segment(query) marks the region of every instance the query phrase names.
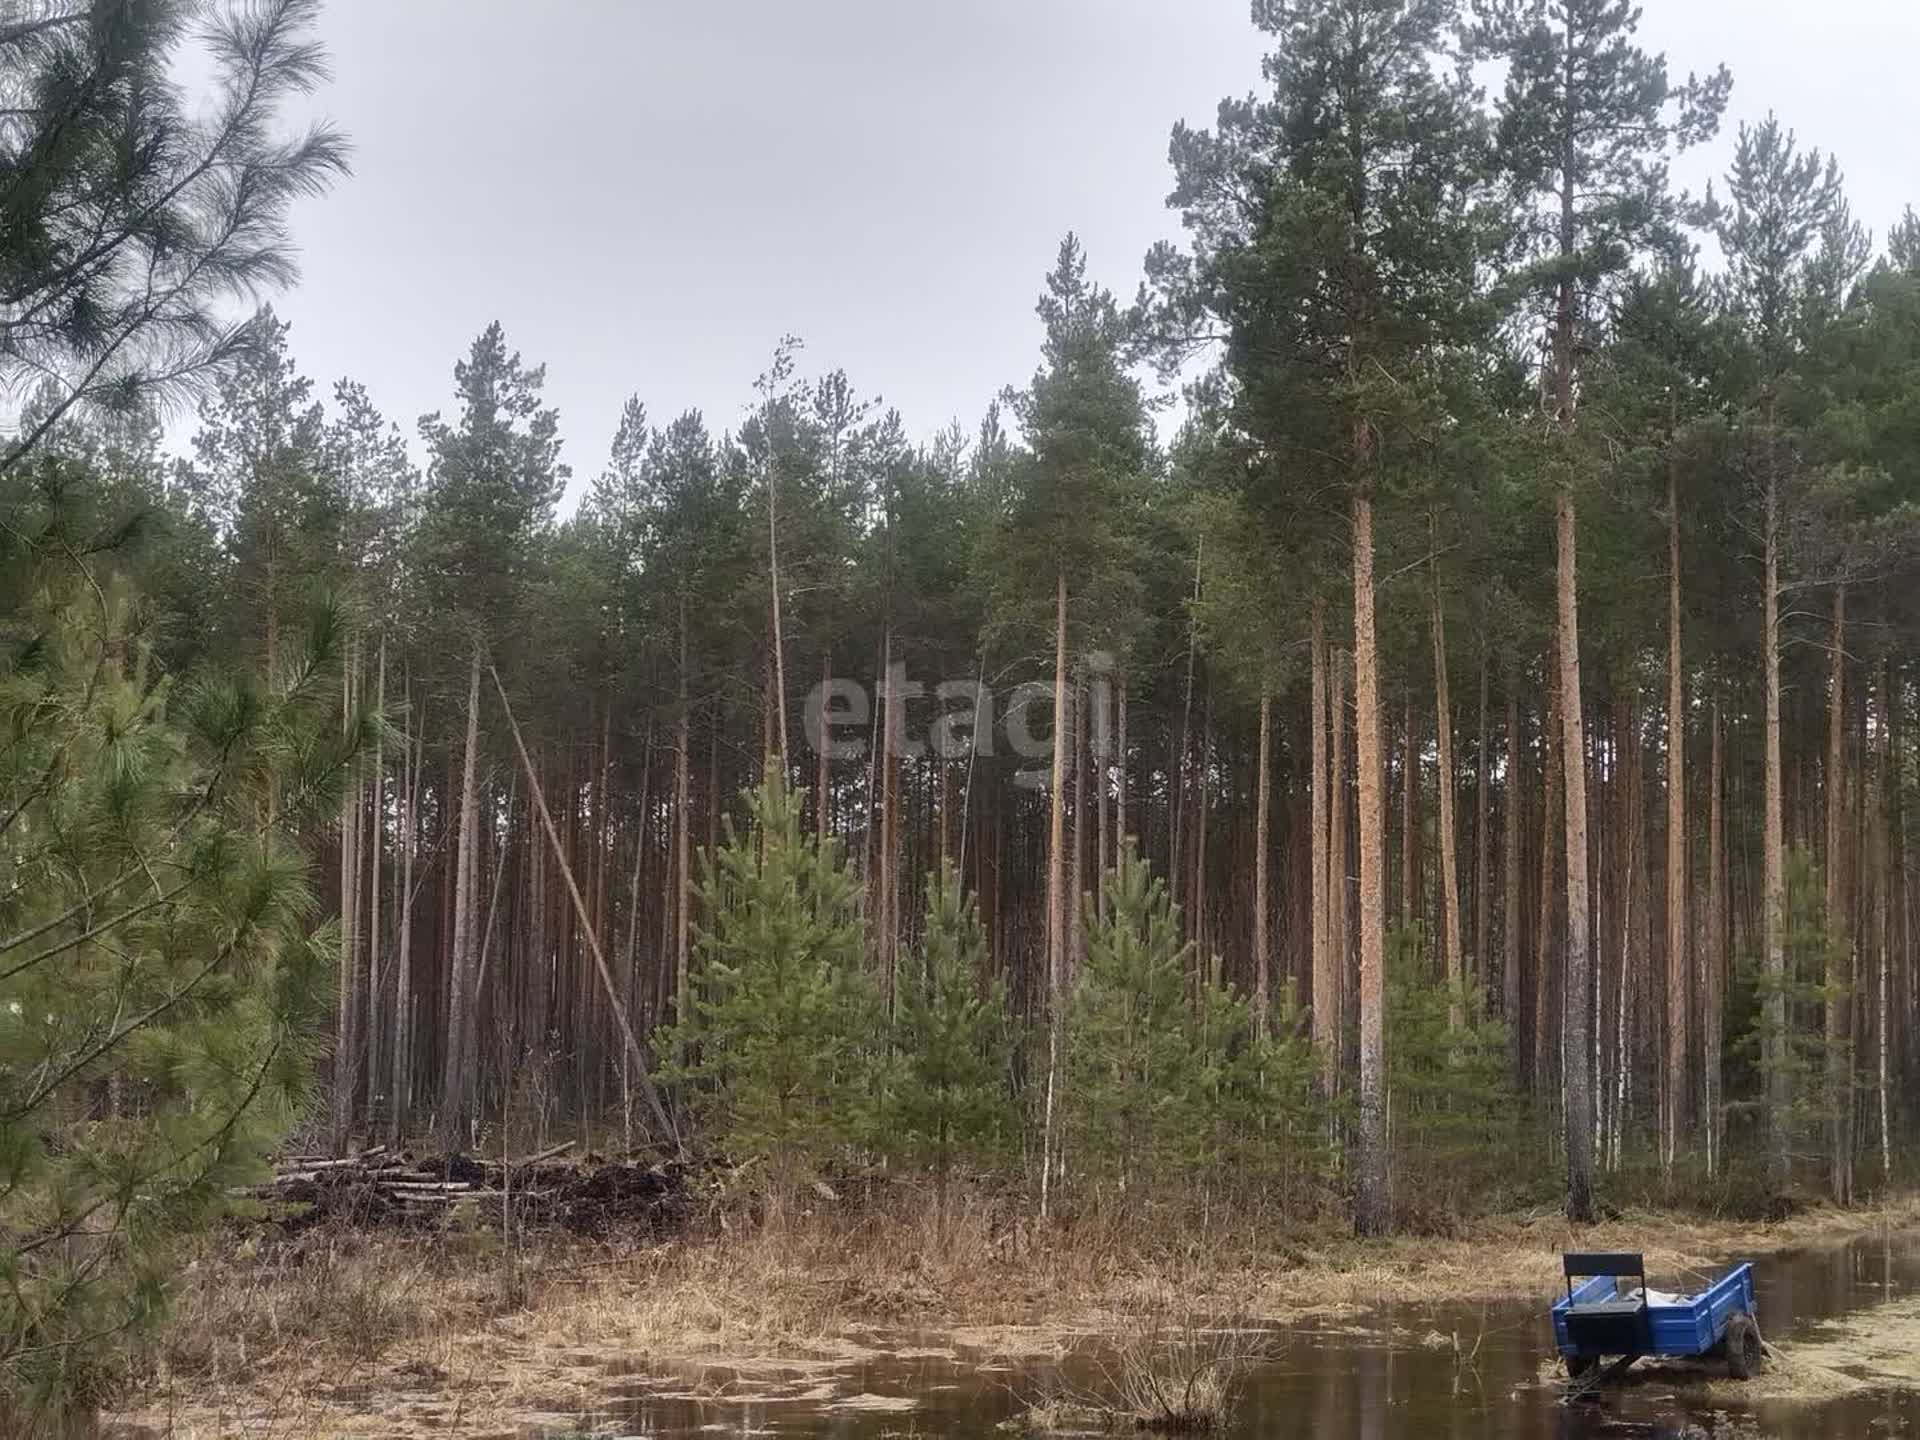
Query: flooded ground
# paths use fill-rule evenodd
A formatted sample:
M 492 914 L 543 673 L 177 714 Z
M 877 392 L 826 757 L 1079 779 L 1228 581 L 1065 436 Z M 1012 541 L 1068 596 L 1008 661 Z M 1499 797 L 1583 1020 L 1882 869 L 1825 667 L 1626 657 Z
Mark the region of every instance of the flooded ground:
M 1399 1307 L 1263 1333 L 1225 1436 L 1287 1435 L 1393 1440 L 1403 1437 L 1553 1436 L 1558 1437 L 1778 1437 L 1782 1440 L 1861 1440 L 1920 1433 L 1920 1380 L 1910 1336 L 1920 1332 L 1920 1234 L 1865 1236 L 1845 1246 L 1770 1257 L 1756 1264 L 1760 1321 L 1769 1340 L 1782 1346 L 1786 1366 L 1747 1388 L 1700 1372 L 1656 1369 L 1590 1403 L 1563 1404 L 1543 1300 L 1476 1307 Z M 989 1350 L 883 1334 L 839 1357 L 646 1374 L 621 1365 L 603 1366 L 605 1404 L 516 1431 L 519 1436 L 825 1435 L 845 1440 L 908 1436 L 990 1436 L 1049 1388 L 1097 1385 L 1103 1360 L 1100 1342 L 1090 1339 L 1059 1355 L 996 1356 Z M 1707 1276 L 1653 1275 L 1655 1286 L 1692 1290 Z

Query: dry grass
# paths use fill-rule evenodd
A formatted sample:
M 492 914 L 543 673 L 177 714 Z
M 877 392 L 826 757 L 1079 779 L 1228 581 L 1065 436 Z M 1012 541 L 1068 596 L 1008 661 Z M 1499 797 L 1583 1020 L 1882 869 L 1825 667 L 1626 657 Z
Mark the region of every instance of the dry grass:
M 795 1382 L 907 1344 L 973 1363 L 1066 1356 L 1089 1340 L 1160 1326 L 1161 1353 L 1171 1356 L 1167 1316 L 1244 1315 L 1254 1327 L 1347 1313 L 1378 1302 L 1490 1301 L 1557 1290 L 1563 1247 L 1643 1249 L 1655 1274 L 1682 1278 L 1728 1255 L 1779 1251 L 1876 1227 L 1920 1224 L 1913 1202 L 1872 1212 L 1814 1212 L 1775 1226 L 1741 1226 L 1636 1215 L 1576 1236 L 1555 1218 L 1522 1217 L 1483 1224 L 1459 1239 L 1359 1243 L 1330 1231 L 1252 1224 L 1200 1234 L 1175 1226 L 1030 1231 L 1012 1210 L 976 1196 L 958 1200 L 943 1237 L 916 1196 L 794 1220 L 777 1235 L 741 1229 L 644 1248 L 552 1240 L 517 1257 L 518 1286 L 487 1233 L 413 1237 L 312 1233 L 282 1248 L 207 1249 L 184 1276 L 176 1315 L 128 1420 L 181 1440 L 244 1435 L 290 1440 L 442 1432 L 507 1435 L 531 1423 L 559 1424 L 599 1405 L 621 1381 L 674 1386 Z M 1196 1402 L 1215 1367 L 1192 1355 L 1187 1373 Z M 1170 1394 L 1172 1370 L 1143 1374 L 1149 1390 Z
M 1143 1318 L 1121 1335 L 1106 1337 L 1079 1359 L 1073 1370 L 1090 1378 L 1073 1383 L 1056 1374 L 1013 1423 L 1031 1433 L 1054 1434 L 1091 1429 L 1127 1428 L 1172 1436 L 1208 1433 L 1229 1419 L 1242 1378 L 1271 1350 L 1267 1332 L 1242 1324 L 1221 1325 L 1188 1309 L 1172 1317 L 1160 1311 Z
M 1298 1252 L 1299 1266 L 1292 1272 L 1267 1277 L 1268 1291 L 1284 1296 L 1309 1285 L 1330 1304 L 1369 1304 L 1388 1299 L 1411 1303 L 1479 1303 L 1551 1293 L 1563 1285 L 1561 1254 L 1569 1250 L 1625 1250 L 1645 1253 L 1649 1273 L 1664 1278 L 1706 1280 L 1727 1257 L 1777 1253 L 1880 1229 L 1920 1227 L 1920 1198 L 1911 1197 L 1875 1207 L 1850 1210 L 1812 1209 L 1777 1223 L 1698 1220 L 1636 1211 L 1595 1227 L 1571 1228 L 1558 1213 L 1477 1221 L 1465 1234 L 1453 1238 L 1401 1237 L 1362 1242 L 1343 1237 L 1320 1244 L 1305 1242 Z

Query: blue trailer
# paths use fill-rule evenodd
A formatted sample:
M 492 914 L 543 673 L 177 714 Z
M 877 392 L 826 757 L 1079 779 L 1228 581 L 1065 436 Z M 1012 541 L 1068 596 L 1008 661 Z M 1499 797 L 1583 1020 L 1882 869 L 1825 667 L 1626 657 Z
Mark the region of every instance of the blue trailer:
M 1567 1292 L 1551 1309 L 1555 1340 L 1570 1377 L 1584 1390 L 1620 1374 L 1642 1356 L 1722 1358 L 1733 1378 L 1747 1379 L 1764 1365 L 1765 1349 L 1756 1319 L 1752 1265 L 1742 1262 L 1706 1290 L 1692 1295 L 1666 1295 L 1648 1288 L 1643 1258 L 1640 1254 L 1584 1252 L 1563 1255 Z

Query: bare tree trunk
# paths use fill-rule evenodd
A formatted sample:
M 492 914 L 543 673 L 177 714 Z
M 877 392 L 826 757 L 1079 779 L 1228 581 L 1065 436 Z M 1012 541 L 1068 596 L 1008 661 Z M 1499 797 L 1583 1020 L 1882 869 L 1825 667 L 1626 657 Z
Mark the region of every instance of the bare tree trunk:
M 336 1153 L 344 1153 L 353 1123 L 359 1074 L 359 1010 L 361 978 L 359 968 L 359 833 L 365 797 L 362 786 L 355 782 L 344 787 L 340 820 L 340 970 L 338 980 L 338 1011 L 331 1093 L 333 1142 Z M 343 728 L 350 724 L 356 689 L 357 645 L 349 643 L 342 658 L 341 716 Z
M 1874 751 L 1872 811 L 1872 862 L 1875 881 L 1872 933 L 1875 950 L 1876 1005 L 1875 1058 L 1878 1133 L 1883 1184 L 1891 1184 L 1890 1045 L 1889 1036 L 1892 1018 L 1889 970 L 1891 955 L 1892 872 L 1889 841 L 1889 786 L 1900 782 L 1892 772 L 1894 760 L 1889 720 L 1892 704 L 1888 665 L 1883 655 L 1879 669 L 1875 706 L 1876 732 Z
M 777 733 L 777 747 L 783 778 L 791 781 L 791 765 L 786 708 L 787 694 L 782 623 L 782 607 L 777 528 L 777 491 L 778 469 L 775 458 L 774 436 L 769 426 L 767 479 L 772 655 L 772 717 Z
M 1194 815 L 1194 877 L 1191 893 L 1191 932 L 1195 940 L 1195 996 L 1205 981 L 1213 956 L 1208 934 L 1207 855 L 1210 797 L 1209 793 L 1213 734 L 1212 729 L 1212 691 L 1210 680 L 1203 710 L 1202 742 L 1197 770 L 1197 803 Z
M 1069 764 L 1072 772 L 1073 800 L 1070 818 L 1070 872 L 1068 892 L 1068 965 L 1069 983 L 1078 974 L 1084 954 L 1083 898 L 1085 893 L 1084 856 L 1086 836 L 1087 765 L 1085 716 L 1087 697 L 1084 675 L 1076 675 L 1070 686 L 1068 729 L 1070 733 Z
M 1097 833 L 1093 864 L 1093 885 L 1096 918 L 1105 921 L 1108 901 L 1106 873 L 1110 863 L 1110 791 L 1112 768 L 1112 742 L 1109 686 L 1103 683 L 1099 688 L 1099 701 L 1090 704 L 1089 715 L 1092 731 L 1091 741 L 1097 815 Z
M 1115 754 L 1116 772 L 1116 830 L 1112 864 L 1117 866 L 1128 837 L 1139 832 L 1130 829 L 1129 816 L 1130 786 L 1129 782 L 1128 707 L 1129 690 L 1127 678 L 1123 673 L 1118 680 Z
M 1334 1038 L 1334 1068 L 1336 1087 L 1345 1064 L 1344 1049 L 1348 1026 L 1357 1023 L 1357 978 L 1353 973 L 1353 947 L 1351 937 L 1352 885 L 1350 877 L 1351 809 L 1347 778 L 1349 771 L 1349 714 L 1347 669 L 1343 659 L 1333 656 L 1329 719 L 1332 726 L 1328 873 L 1329 883 L 1329 940 L 1335 1004 L 1329 1022 Z
M 1559 887 L 1564 853 L 1559 834 L 1565 793 L 1563 782 L 1564 743 L 1559 722 L 1560 702 L 1557 645 L 1545 664 L 1546 693 L 1542 727 L 1543 781 L 1539 923 L 1535 935 L 1535 1022 L 1533 1068 L 1535 1092 L 1543 1098 L 1552 1094 L 1565 1065 L 1564 1037 L 1556 1041 L 1553 1023 L 1560 992 L 1564 987 L 1564 966 L 1557 952 Z
M 1830 1194 L 1835 1204 L 1845 1206 L 1852 1201 L 1852 1089 L 1851 1062 L 1852 1020 L 1850 999 L 1854 937 L 1849 920 L 1846 747 L 1847 707 L 1845 658 L 1847 585 L 1836 585 L 1833 599 L 1829 699 L 1829 729 L 1826 774 L 1826 918 L 1830 941 L 1827 950 L 1825 1025 L 1825 1080 L 1828 1129 Z
M 691 899 L 690 815 L 690 719 L 687 682 L 688 658 L 688 624 L 686 598 L 682 593 L 679 609 L 678 681 L 673 816 L 674 1012 L 675 1023 L 683 1026 L 689 1017 L 691 993 L 690 971 Z
M 900 690 L 904 683 L 904 673 L 895 675 L 896 664 L 892 656 L 892 629 L 889 621 L 884 638 L 884 670 L 887 686 L 883 700 L 882 797 L 879 916 L 879 959 L 888 1014 L 892 1015 L 897 989 L 897 959 L 900 929 L 899 871 L 901 842 L 899 806 L 901 754 L 904 742 L 904 728 L 900 704 Z
M 1763 660 L 1765 691 L 1763 860 L 1763 978 L 1766 986 L 1763 1010 L 1763 1066 L 1766 1077 L 1770 1174 L 1775 1192 L 1784 1196 L 1791 1176 L 1787 1120 L 1791 1097 L 1786 1061 L 1787 1004 L 1784 935 L 1785 912 L 1784 798 L 1782 781 L 1778 502 L 1770 466 L 1764 503 Z
M 413 1079 L 412 1011 L 412 916 L 414 901 L 413 871 L 418 831 L 418 787 L 424 760 L 424 740 L 416 740 L 415 720 L 411 713 L 411 678 L 409 670 L 405 686 L 410 704 L 402 737 L 404 750 L 400 823 L 401 873 L 395 902 L 399 914 L 393 1021 L 392 1097 L 389 1130 L 390 1143 L 396 1147 L 404 1140 L 410 1119 Z
M 1436 729 L 1439 771 L 1437 782 L 1440 836 L 1442 923 L 1446 957 L 1446 972 L 1450 986 L 1449 1027 L 1457 1030 L 1465 1023 L 1462 1002 L 1466 981 L 1458 871 L 1451 712 L 1446 643 L 1445 610 L 1439 571 L 1437 517 L 1429 514 L 1430 566 L 1432 581 L 1432 631 L 1436 693 Z
M 1061 1070 L 1065 1012 L 1064 795 L 1066 736 L 1067 585 L 1064 570 L 1057 575 L 1054 698 L 1054 739 L 1050 798 L 1046 940 L 1049 993 L 1049 1045 L 1040 1188 L 1040 1219 L 1048 1219 L 1057 1111 L 1060 1100 Z
M 1418 882 L 1416 847 L 1420 761 L 1417 749 L 1413 701 L 1409 687 L 1401 726 L 1402 742 L 1399 923 L 1403 927 L 1411 929 L 1416 917 Z
M 831 747 L 826 731 L 826 711 L 832 684 L 831 653 L 823 653 L 821 688 L 821 731 L 817 757 L 816 837 L 824 843 L 831 833 L 830 816 L 831 767 L 830 756 Z
M 1521 782 L 1522 760 L 1517 682 L 1509 681 L 1505 714 L 1506 757 L 1505 811 L 1502 835 L 1504 910 L 1502 945 L 1502 987 L 1503 1015 L 1508 1031 L 1510 1069 L 1516 1089 L 1525 1087 L 1523 1043 L 1523 993 L 1521 979 L 1522 905 L 1521 882 L 1521 840 L 1525 814 Z
M 1328 650 L 1325 629 L 1325 602 L 1316 598 L 1312 606 L 1311 757 L 1310 807 L 1312 1038 L 1319 1062 L 1322 1095 L 1330 1097 L 1336 1092 L 1338 1077 L 1339 986 L 1332 936 L 1332 849 L 1329 835 L 1333 806 L 1329 760 Z
M 1572 493 L 1563 488 L 1557 498 L 1556 517 L 1561 704 L 1565 754 L 1566 872 L 1568 927 L 1563 1013 L 1565 1064 L 1567 1179 L 1566 1215 L 1574 1223 L 1589 1224 L 1595 1219 L 1593 1189 L 1594 1079 L 1588 1063 L 1594 1031 L 1589 923 L 1588 831 L 1584 723 L 1582 708 L 1577 589 L 1577 524 Z
M 1271 1006 L 1271 981 L 1269 903 L 1269 874 L 1272 696 L 1263 689 L 1260 706 L 1257 776 L 1254 903 L 1255 999 L 1256 1022 L 1263 1035 L 1269 1027 Z
M 1189 622 L 1189 641 L 1179 739 L 1169 765 L 1170 818 L 1169 832 L 1168 884 L 1173 900 L 1186 899 L 1181 861 L 1186 817 L 1186 794 L 1196 667 L 1198 602 L 1200 597 L 1204 548 L 1203 543 L 1197 547 Z
M 1356 454 L 1364 477 L 1353 498 L 1352 574 L 1355 611 L 1356 756 L 1359 789 L 1360 891 L 1360 1083 L 1356 1162 L 1355 1229 L 1361 1235 L 1383 1234 L 1391 1221 L 1388 1177 L 1384 1011 L 1384 821 L 1377 648 L 1374 611 L 1373 524 L 1370 479 L 1371 435 L 1364 420 L 1354 421 Z
M 465 1146 L 474 1114 L 477 1072 L 477 998 L 473 993 L 477 908 L 478 782 L 479 707 L 482 652 L 478 635 L 472 640 L 460 812 L 460 830 L 455 884 L 453 941 L 449 976 L 447 1044 L 443 1083 L 442 1143 L 455 1154 Z
M 1702 1022 L 1703 1116 L 1709 1178 L 1717 1174 L 1719 1168 L 1722 1100 L 1722 1020 L 1726 970 L 1726 908 L 1723 814 L 1723 741 L 1719 699 L 1716 694 L 1712 707 L 1708 810 L 1707 911 Z
M 367 870 L 369 886 L 367 945 L 367 1006 L 363 1028 L 370 1124 L 372 1104 L 388 1093 L 383 1057 L 384 1036 L 380 1006 L 382 989 L 380 880 L 382 843 L 386 811 L 386 777 L 384 765 L 385 699 L 387 647 L 384 633 L 379 648 L 376 690 L 376 710 L 382 721 L 376 735 L 369 842 L 370 855 Z
M 1669 635 L 1667 725 L 1667 800 L 1666 951 L 1667 1005 L 1666 1088 L 1661 1154 L 1663 1169 L 1670 1179 L 1686 1118 L 1689 1022 L 1688 883 L 1685 758 L 1686 738 L 1682 627 L 1681 556 L 1677 457 L 1669 455 Z
M 1489 661 L 1482 636 L 1478 694 L 1478 744 L 1477 748 L 1474 883 L 1473 970 L 1490 1004 L 1493 992 L 1490 987 L 1492 878 L 1490 873 L 1492 800 L 1490 790 L 1490 718 Z

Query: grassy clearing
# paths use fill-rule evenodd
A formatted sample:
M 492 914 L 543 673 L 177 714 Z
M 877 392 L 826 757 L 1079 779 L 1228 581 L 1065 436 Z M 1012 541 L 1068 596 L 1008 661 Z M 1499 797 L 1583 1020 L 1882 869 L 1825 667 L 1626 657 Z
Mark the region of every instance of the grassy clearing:
M 1289 1228 L 1243 1220 L 1236 1229 L 1089 1222 L 1037 1234 L 985 1197 L 958 1195 L 942 1235 L 918 1195 L 885 1201 L 794 1218 L 778 1233 L 737 1229 L 646 1247 L 549 1239 L 507 1258 L 487 1231 L 412 1236 L 315 1230 L 293 1242 L 210 1245 L 183 1275 L 174 1319 L 122 1419 L 183 1440 L 245 1435 L 283 1440 L 457 1431 L 478 1436 L 578 1415 L 624 1390 L 715 1387 L 818 1385 L 842 1367 L 904 1346 L 980 1365 L 1063 1358 L 1092 1340 L 1158 1331 L 1157 1354 L 1170 1358 L 1174 1317 L 1243 1315 L 1249 1327 L 1336 1321 L 1380 1302 L 1483 1303 L 1557 1291 L 1563 1247 L 1643 1250 L 1662 1280 L 1702 1275 L 1721 1258 L 1796 1248 L 1871 1229 L 1920 1225 L 1915 1202 L 1851 1212 L 1812 1211 L 1778 1225 L 1741 1225 L 1636 1214 L 1576 1235 L 1554 1216 L 1521 1216 L 1478 1223 L 1457 1237 L 1359 1243 L 1329 1228 Z M 1135 1412 L 1187 1382 L 1157 1362 L 1101 1402 Z M 1189 1355 L 1195 1411 L 1214 1370 Z

